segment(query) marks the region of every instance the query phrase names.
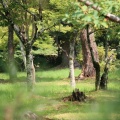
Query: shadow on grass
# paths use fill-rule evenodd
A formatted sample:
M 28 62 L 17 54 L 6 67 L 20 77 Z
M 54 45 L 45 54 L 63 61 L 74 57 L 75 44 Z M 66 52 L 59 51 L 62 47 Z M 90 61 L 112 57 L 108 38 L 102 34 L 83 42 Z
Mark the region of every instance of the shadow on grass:
M 49 77 L 37 77 L 36 80 L 36 82 L 53 82 L 51 81 L 55 82 L 54 81 L 62 80 L 62 78 L 58 77 L 59 78 Z
M 8 79 L 0 79 L 0 82 L 1 84 L 10 83 L 22 82 L 26 82 L 26 77 L 19 77 L 17 78 L 12 80 Z

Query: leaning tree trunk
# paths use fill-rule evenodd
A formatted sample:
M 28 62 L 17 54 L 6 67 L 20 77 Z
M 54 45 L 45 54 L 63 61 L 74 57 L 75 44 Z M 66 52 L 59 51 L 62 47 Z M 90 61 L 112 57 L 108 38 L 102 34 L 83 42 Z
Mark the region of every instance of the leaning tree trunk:
M 74 68 L 74 47 L 75 43 L 74 39 L 72 40 L 70 40 L 70 46 L 69 59 L 69 63 L 70 75 L 69 73 L 70 77 L 71 85 L 74 90 L 76 85 L 75 81 Z
M 14 34 L 13 30 L 13 26 L 11 25 L 10 25 L 8 27 L 8 61 L 9 65 L 8 63 L 9 69 L 9 74 L 10 80 L 15 80 L 13 79 L 17 78 L 17 70 L 15 65 L 14 56 L 14 51 L 13 38 Z
M 94 39 L 94 33 L 90 34 L 91 30 L 89 27 L 89 25 L 87 25 L 86 30 L 87 34 L 87 38 L 88 46 L 89 47 L 92 60 L 92 62 L 96 72 L 95 86 L 95 90 L 98 90 L 99 89 L 100 81 L 100 68 L 99 61 L 97 61 L 94 53 L 94 49 L 92 48 L 94 48 L 91 43 L 91 39 Z M 95 40 L 94 41 L 95 43 Z
M 90 50 L 88 45 L 87 36 L 87 32 L 84 28 L 84 30 L 82 30 L 80 36 L 82 45 L 82 49 L 83 59 L 82 72 L 80 76 L 79 75 L 80 79 L 83 79 L 85 77 L 94 77 L 96 73 L 95 70 L 95 68 L 94 68 L 91 56 Z M 93 50 L 95 60 L 98 61 L 99 61 L 98 53 L 97 48 L 97 46 L 95 40 L 94 35 L 93 33 L 91 38 L 90 36 L 90 43 Z

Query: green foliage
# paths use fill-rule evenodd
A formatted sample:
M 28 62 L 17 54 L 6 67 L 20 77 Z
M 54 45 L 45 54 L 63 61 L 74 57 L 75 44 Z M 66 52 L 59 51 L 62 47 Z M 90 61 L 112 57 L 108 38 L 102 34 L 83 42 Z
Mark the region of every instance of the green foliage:
M 97 50 L 98 48 L 99 61 L 100 62 L 104 61 L 105 59 L 105 50 L 103 46 L 98 46 Z
M 46 33 L 45 32 L 42 36 L 42 38 L 36 41 L 33 46 L 33 54 L 46 55 L 57 55 L 57 48 L 54 44 L 53 46 L 54 42 L 53 38 Z M 35 51 L 34 49 L 35 46 Z
M 7 45 L 7 41 L 8 37 L 7 38 L 8 33 L 7 32 L 7 28 L 4 27 L 0 27 L 0 50 L 6 50 Z
M 77 56 L 76 58 L 77 62 L 78 60 L 81 65 L 82 65 L 83 61 L 83 56 L 82 51 L 80 51 Z
M 102 46 L 98 47 L 99 60 L 102 73 L 103 72 L 106 61 L 105 58 L 105 51 L 103 46 Z M 111 61 L 110 66 L 109 71 L 115 70 L 116 68 L 115 62 L 116 58 L 116 54 L 114 50 L 109 50 L 108 53 L 108 59 L 113 53 L 112 62 Z
M 87 24 L 91 24 L 91 25 L 95 27 L 93 28 L 100 28 L 102 26 L 106 28 L 108 28 L 108 24 L 106 20 L 105 21 L 104 17 L 101 16 L 101 13 L 92 9 L 93 8 L 87 7 L 88 6 L 82 4 L 79 2 L 72 2 L 68 4 L 66 8 L 66 13 L 63 18 L 62 20 L 68 23 L 68 24 L 72 23 L 73 26 L 77 29 L 81 29 L 87 25 Z M 100 15 L 101 17 L 99 17 Z

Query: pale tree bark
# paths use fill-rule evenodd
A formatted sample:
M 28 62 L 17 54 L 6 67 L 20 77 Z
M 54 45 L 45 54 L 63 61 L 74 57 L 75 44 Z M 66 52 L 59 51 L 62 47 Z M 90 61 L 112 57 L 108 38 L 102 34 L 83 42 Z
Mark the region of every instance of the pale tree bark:
M 88 44 L 87 36 L 87 32 L 85 28 L 84 30 L 81 31 L 80 36 L 81 40 L 82 48 L 83 59 L 82 72 L 79 76 L 79 79 L 84 79 L 86 77 L 94 77 L 96 74 L 94 66 L 92 60 L 90 50 Z M 94 36 L 94 32 L 92 35 L 91 33 L 90 39 L 90 43 L 93 50 L 94 57 L 96 61 L 99 61 L 98 50 L 97 52 L 97 47 Z
M 30 86 L 30 89 L 33 88 L 33 84 L 37 83 L 36 82 L 35 75 L 35 69 L 33 61 L 33 55 L 31 53 L 32 49 L 31 51 L 31 47 L 28 53 L 26 55 L 25 49 L 21 41 L 20 42 L 21 53 L 23 58 L 25 69 L 27 73 L 27 76 L 28 80 L 27 78 L 28 86 Z M 28 51 L 27 49 L 26 51 Z
M 101 8 L 98 6 L 97 6 L 93 3 L 88 0 L 78 0 L 78 1 L 83 3 L 87 6 L 89 6 L 95 10 L 99 12 L 101 12 L 102 8 Z M 109 13 L 105 15 L 103 13 L 102 15 L 109 20 L 113 22 L 120 23 L 120 17 L 117 16 Z
M 17 78 L 17 69 L 15 65 L 14 54 L 14 43 L 13 45 L 14 33 L 13 27 L 14 26 L 10 25 L 8 27 L 8 61 L 9 65 L 8 63 L 9 69 L 9 76 L 11 81 L 15 81 L 13 80 Z
M 33 55 L 31 53 L 31 50 L 29 50 L 30 53 L 26 53 L 26 65 L 27 77 L 27 81 L 28 85 L 27 83 L 28 87 L 28 91 L 32 90 L 33 88 L 33 86 L 35 82 L 35 69 L 33 69 Z M 31 49 L 31 48 L 30 47 L 30 49 Z
M 23 60 L 25 68 L 26 71 L 26 54 L 24 48 L 24 47 L 21 41 L 20 42 L 20 47 Z
M 73 89 L 75 89 L 76 84 L 75 81 L 74 68 L 74 49 L 75 41 L 73 37 L 71 37 L 70 42 L 70 46 L 69 59 L 69 63 L 70 75 L 69 73 L 70 77 L 70 82 Z

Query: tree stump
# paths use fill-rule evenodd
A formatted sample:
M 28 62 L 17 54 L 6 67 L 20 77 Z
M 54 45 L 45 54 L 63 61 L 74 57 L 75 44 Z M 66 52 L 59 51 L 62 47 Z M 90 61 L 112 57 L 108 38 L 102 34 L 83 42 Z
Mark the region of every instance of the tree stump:
M 107 89 L 107 85 L 108 77 L 108 69 L 109 68 L 105 67 L 104 72 L 101 77 L 100 84 L 100 89 Z
M 86 97 L 87 98 L 84 92 L 80 92 L 79 89 L 75 89 L 74 91 L 73 89 L 72 95 L 68 96 L 63 98 L 64 101 L 77 101 L 81 102 L 85 101 Z
M 107 89 L 107 80 L 108 78 L 106 74 L 104 72 L 103 75 L 101 77 L 100 85 L 100 89 Z

